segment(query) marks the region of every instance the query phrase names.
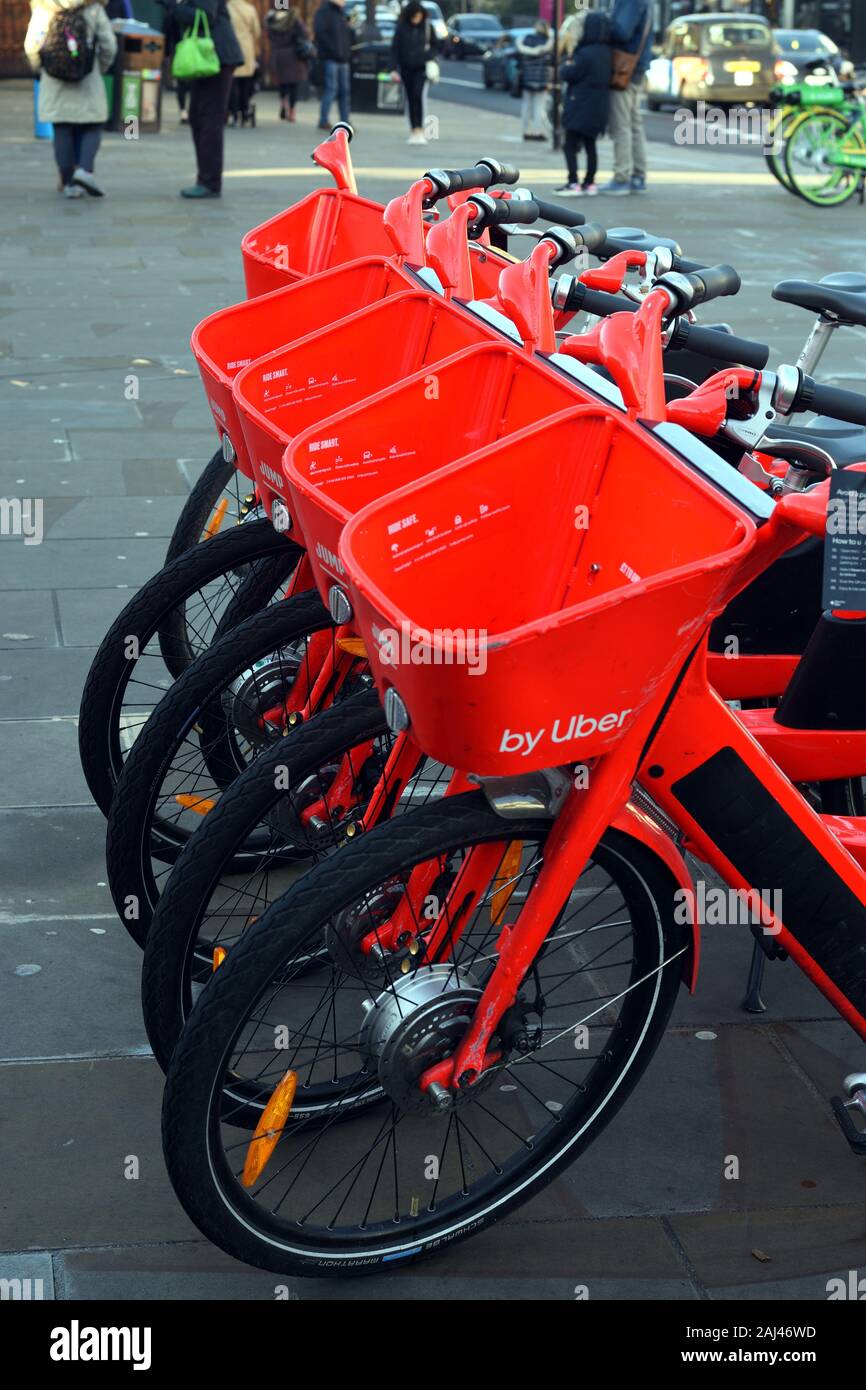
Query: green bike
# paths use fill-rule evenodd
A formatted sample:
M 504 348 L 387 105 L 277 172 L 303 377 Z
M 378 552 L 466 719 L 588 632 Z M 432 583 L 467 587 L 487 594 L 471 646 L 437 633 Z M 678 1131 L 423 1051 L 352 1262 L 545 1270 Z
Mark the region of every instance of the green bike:
M 851 103 L 852 88 L 823 88 L 824 104 L 811 110 L 805 109 L 786 126 L 784 132 L 784 167 L 790 189 L 812 205 L 822 207 L 841 205 L 859 193 L 862 202 L 866 177 L 866 107 L 859 93 Z M 835 104 L 826 102 L 826 96 L 838 91 L 840 95 Z

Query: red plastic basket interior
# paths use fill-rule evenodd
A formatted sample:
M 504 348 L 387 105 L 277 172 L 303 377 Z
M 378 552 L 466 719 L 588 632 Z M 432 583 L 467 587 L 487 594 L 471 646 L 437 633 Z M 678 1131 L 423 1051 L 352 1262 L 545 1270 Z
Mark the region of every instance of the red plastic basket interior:
M 502 341 L 468 349 L 345 412 L 332 416 L 294 441 L 286 452 L 284 466 L 291 489 L 291 511 L 300 521 L 321 590 L 336 578 L 333 564 L 321 557 L 320 548 L 334 554 L 344 522 L 368 503 L 480 447 L 557 412 L 581 399 L 576 383 L 556 376 L 525 354 Z
M 352 193 L 328 187 L 316 190 L 291 207 L 248 232 L 243 238 L 241 246 L 247 290 L 250 297 L 266 292 L 299 277 L 308 276 L 364 255 L 392 256 L 394 249 L 382 224 L 382 205 Z

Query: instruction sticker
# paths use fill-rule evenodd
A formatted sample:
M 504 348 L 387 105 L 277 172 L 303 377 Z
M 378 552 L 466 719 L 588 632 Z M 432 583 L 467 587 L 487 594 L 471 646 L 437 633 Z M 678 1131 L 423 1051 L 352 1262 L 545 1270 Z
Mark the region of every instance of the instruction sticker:
M 825 610 L 866 611 L 866 473 L 837 470 L 831 476 L 828 504 L 824 565 L 822 605 Z

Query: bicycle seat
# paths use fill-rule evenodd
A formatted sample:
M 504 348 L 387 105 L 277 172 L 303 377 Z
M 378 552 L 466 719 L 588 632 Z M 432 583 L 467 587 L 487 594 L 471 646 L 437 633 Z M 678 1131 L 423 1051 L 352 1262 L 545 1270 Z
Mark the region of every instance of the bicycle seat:
M 810 282 L 802 280 L 787 280 L 777 283 L 772 292 L 772 297 L 778 301 L 791 303 L 812 311 L 848 323 L 866 326 L 866 274 L 840 272 L 828 275 L 818 282 Z

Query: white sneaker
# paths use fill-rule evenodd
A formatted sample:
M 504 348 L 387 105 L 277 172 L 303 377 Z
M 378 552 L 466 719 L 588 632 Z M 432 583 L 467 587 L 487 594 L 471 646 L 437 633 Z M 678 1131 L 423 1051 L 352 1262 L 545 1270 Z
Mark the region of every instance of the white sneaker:
M 94 197 L 101 197 L 105 196 L 104 190 L 92 173 L 79 168 L 75 170 L 72 176 L 72 184 L 84 189 L 90 195 Z
M 408 138 L 407 143 L 411 145 L 426 145 L 427 141 L 425 136 L 421 133 L 412 132 Z
M 73 184 L 69 184 L 64 187 L 63 192 L 65 197 L 71 199 L 77 199 L 83 197 L 83 190 Z

